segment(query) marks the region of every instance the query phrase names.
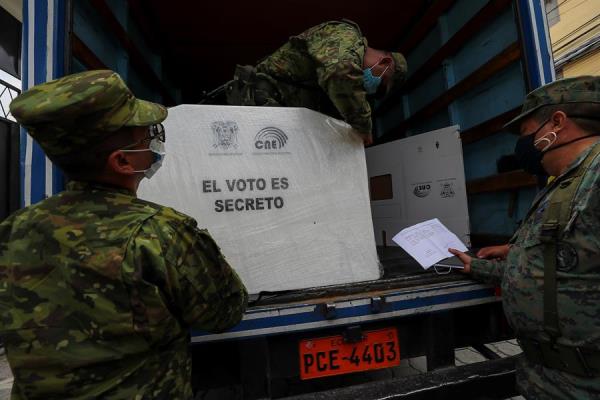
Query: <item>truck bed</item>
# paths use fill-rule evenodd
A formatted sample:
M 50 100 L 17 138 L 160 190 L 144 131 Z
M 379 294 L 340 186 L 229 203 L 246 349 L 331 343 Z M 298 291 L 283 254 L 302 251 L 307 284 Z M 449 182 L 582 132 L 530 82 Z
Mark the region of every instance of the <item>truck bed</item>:
M 266 306 L 303 303 L 312 304 L 327 301 L 335 301 L 352 299 L 358 297 L 383 295 L 391 291 L 408 288 L 442 285 L 453 282 L 471 282 L 470 278 L 455 270 L 443 275 L 437 274 L 433 268 L 425 270 L 411 257 L 399 247 L 378 247 L 377 251 L 383 270 L 383 276 L 378 280 L 287 291 L 275 292 L 263 292 L 258 295 L 251 296 L 250 303 L 250 310 Z
M 406 316 L 500 301 L 494 287 L 477 283 L 465 275 L 455 270 L 445 275 L 439 275 L 431 268 L 425 271 L 411 258 L 399 248 L 386 247 L 378 249 L 380 260 L 384 268 L 384 274 L 381 279 L 374 281 L 271 293 L 261 293 L 258 297 L 254 295 L 241 323 L 229 331 L 217 334 L 202 332 L 192 332 L 192 343 L 199 343 L 305 331 L 379 321 Z

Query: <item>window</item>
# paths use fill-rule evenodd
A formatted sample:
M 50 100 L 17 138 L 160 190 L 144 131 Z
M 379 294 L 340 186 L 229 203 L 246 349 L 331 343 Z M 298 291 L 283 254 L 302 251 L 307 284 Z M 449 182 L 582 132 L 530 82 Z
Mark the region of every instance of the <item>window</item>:
M 15 121 L 9 112 L 9 104 L 19 93 L 21 86 L 20 78 L 21 29 L 21 23 L 6 11 L 0 7 L 0 119 Z
M 20 81 L 18 87 L 4 81 L 3 78 L 9 78 L 9 75 L 0 70 L 0 119 L 3 118 L 14 122 L 15 121 L 14 117 L 10 114 L 9 110 L 9 106 L 12 101 L 19 95 Z
M 21 44 L 21 23 L 6 11 L 0 7 L 0 69 L 20 79 L 21 72 L 20 70 Z
M 392 178 L 390 174 L 385 175 L 375 176 L 370 178 L 370 195 L 372 201 L 392 199 L 393 197 Z

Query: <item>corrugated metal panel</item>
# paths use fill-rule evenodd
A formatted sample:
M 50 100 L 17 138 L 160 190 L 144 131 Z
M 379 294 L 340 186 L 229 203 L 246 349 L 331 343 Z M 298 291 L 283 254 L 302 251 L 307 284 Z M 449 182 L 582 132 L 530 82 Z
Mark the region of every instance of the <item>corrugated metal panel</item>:
M 66 0 L 24 0 L 23 5 L 23 89 L 25 90 L 33 86 L 59 77 L 64 74 L 64 45 Z M 60 191 L 63 185 L 63 177 L 59 170 L 55 168 L 35 141 L 22 128 L 21 137 L 21 152 L 20 156 L 22 191 L 22 205 L 26 206 L 39 201 Z
M 496 7 L 504 2 L 493 0 L 483 1 L 457 0 L 447 12 L 439 17 L 436 28 L 407 55 L 409 67 L 413 74 L 418 74 L 428 57 L 440 50 L 453 34 L 458 37 L 468 23 L 479 28 L 471 29 L 456 52 L 451 53 L 429 73 L 421 76 L 419 82 L 411 82 L 404 95 L 403 100 L 379 115 L 378 127 L 380 132 L 391 132 L 404 121 L 456 87 L 464 84 L 486 64 L 489 69 L 500 64 L 498 56 L 512 47 L 517 47 L 521 54 L 519 58 L 503 66 L 493 75 L 474 85 L 454 99 L 451 103 L 425 118 L 411 121 L 406 132 L 410 135 L 458 123 L 462 130 L 466 130 L 519 107 L 528 91 L 555 79 L 552 60 L 543 0 L 518 0 L 509 2 L 486 23 L 471 23 L 475 20 L 488 18 L 485 10 Z M 528 208 L 534 194 L 534 190 L 521 190 L 518 197 L 511 199 L 509 193 L 499 193 L 470 196 L 469 201 L 472 228 L 472 232 L 510 235 Z M 465 174 L 468 180 L 491 176 L 497 173 L 496 159 L 513 153 L 516 136 L 505 133 L 498 134 L 464 145 Z
M 545 10 L 544 0 L 518 0 L 518 7 L 521 18 L 522 31 L 527 64 L 528 68 L 530 89 L 532 90 L 538 87 L 555 80 L 554 65 L 552 55 L 551 44 Z
M 63 75 L 65 10 L 66 0 L 25 0 L 23 6 L 24 23 L 23 30 L 23 87 L 27 88 L 37 84 Z M 545 18 L 543 0 L 517 0 L 516 4 L 521 18 L 522 37 L 524 44 L 529 81 L 528 88 L 534 88 L 554 80 L 553 64 L 549 44 L 548 30 Z M 23 206 L 34 203 L 63 189 L 63 177 L 45 156 L 37 144 L 23 131 L 21 135 L 21 174 Z M 478 112 L 473 115 L 463 112 L 464 121 L 453 121 L 471 125 L 481 122 L 476 118 L 490 118 L 479 106 Z M 446 126 L 451 122 L 446 112 L 439 115 L 440 123 L 447 120 Z M 513 102 L 506 100 L 505 109 L 498 109 L 498 114 L 514 106 Z M 488 30 L 493 39 L 495 27 L 492 26 Z M 480 96 L 477 91 L 464 97 L 475 97 Z M 457 3 L 466 7 L 469 2 L 464 0 Z M 457 103 L 451 106 L 459 109 L 461 104 Z M 452 115 L 461 115 L 455 109 Z M 422 126 L 426 130 L 436 127 Z M 456 63 L 460 63 L 460 57 L 456 57 Z M 461 68 L 455 72 L 460 75 Z M 442 91 L 447 87 L 439 86 Z M 504 23 L 498 20 L 499 26 Z M 430 118 L 430 122 L 438 119 Z M 478 61 L 484 62 L 485 57 Z M 503 43 L 497 42 L 500 47 Z

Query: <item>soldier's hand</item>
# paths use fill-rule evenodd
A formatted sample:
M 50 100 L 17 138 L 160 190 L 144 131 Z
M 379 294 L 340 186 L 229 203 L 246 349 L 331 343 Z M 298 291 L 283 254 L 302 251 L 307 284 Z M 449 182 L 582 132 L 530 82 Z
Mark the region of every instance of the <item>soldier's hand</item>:
M 373 137 L 371 133 L 367 133 L 369 134 L 362 134 L 363 142 L 365 146 L 371 145 L 373 142 Z
M 455 249 L 449 248 L 448 251 L 459 258 L 459 260 L 463 263 L 464 267 L 465 268 L 461 271 L 465 273 L 470 273 L 471 271 L 471 264 L 472 258 L 465 253 Z
M 481 248 L 477 254 L 477 258 L 491 259 L 502 260 L 506 259 L 508 253 L 510 248 L 508 244 L 504 245 L 492 246 Z

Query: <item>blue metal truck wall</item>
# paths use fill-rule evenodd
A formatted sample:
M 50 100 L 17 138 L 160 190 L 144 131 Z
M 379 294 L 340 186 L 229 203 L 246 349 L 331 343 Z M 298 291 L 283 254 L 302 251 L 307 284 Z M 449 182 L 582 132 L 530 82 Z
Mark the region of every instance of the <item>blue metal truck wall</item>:
M 554 75 L 542 0 L 514 0 L 513 4 L 478 32 L 474 32 L 468 42 L 425 79 L 402 96 L 401 100 L 379 116 L 376 125 L 379 131 L 386 131 L 418 111 L 437 96 L 452 88 L 512 43 L 521 42 L 524 56 L 449 104 L 447 108 L 409 128 L 408 135 L 457 124 L 464 130 L 517 107 L 522 101 L 527 91 L 553 80 Z M 23 48 L 23 89 L 65 74 L 65 56 L 68 46 L 66 39 L 67 0 L 24 0 Z M 126 79 L 136 95 L 150 100 L 161 101 L 161 96 L 143 84 L 141 79 L 132 68 L 126 52 L 112 33 L 107 30 L 88 2 L 75 1 L 73 5 L 73 31 L 102 61 L 107 67 L 117 71 Z M 527 209 L 536 189 L 520 189 L 515 211 L 510 218 L 508 214 L 509 192 L 473 194 L 469 199 L 471 231 L 507 235 L 511 234 Z M 64 185 L 64 178 L 45 156 L 37 144 L 23 131 L 21 135 L 21 202 L 24 206 L 36 202 L 61 190 Z M 495 0 L 458 0 L 448 11 L 438 19 L 435 27 L 407 56 L 410 71 L 414 72 L 433 54 L 439 49 L 479 11 Z M 493 175 L 496 171 L 495 161 L 501 156 L 512 152 L 516 138 L 508 133 L 499 133 L 464 146 L 465 171 L 467 180 Z M 162 74 L 160 57 L 153 53 L 130 21 L 126 1 L 108 0 L 107 4 L 122 26 L 132 38 L 158 76 Z M 72 73 L 84 69 L 76 60 L 72 60 Z M 174 99 L 178 98 L 177 89 L 171 89 Z

